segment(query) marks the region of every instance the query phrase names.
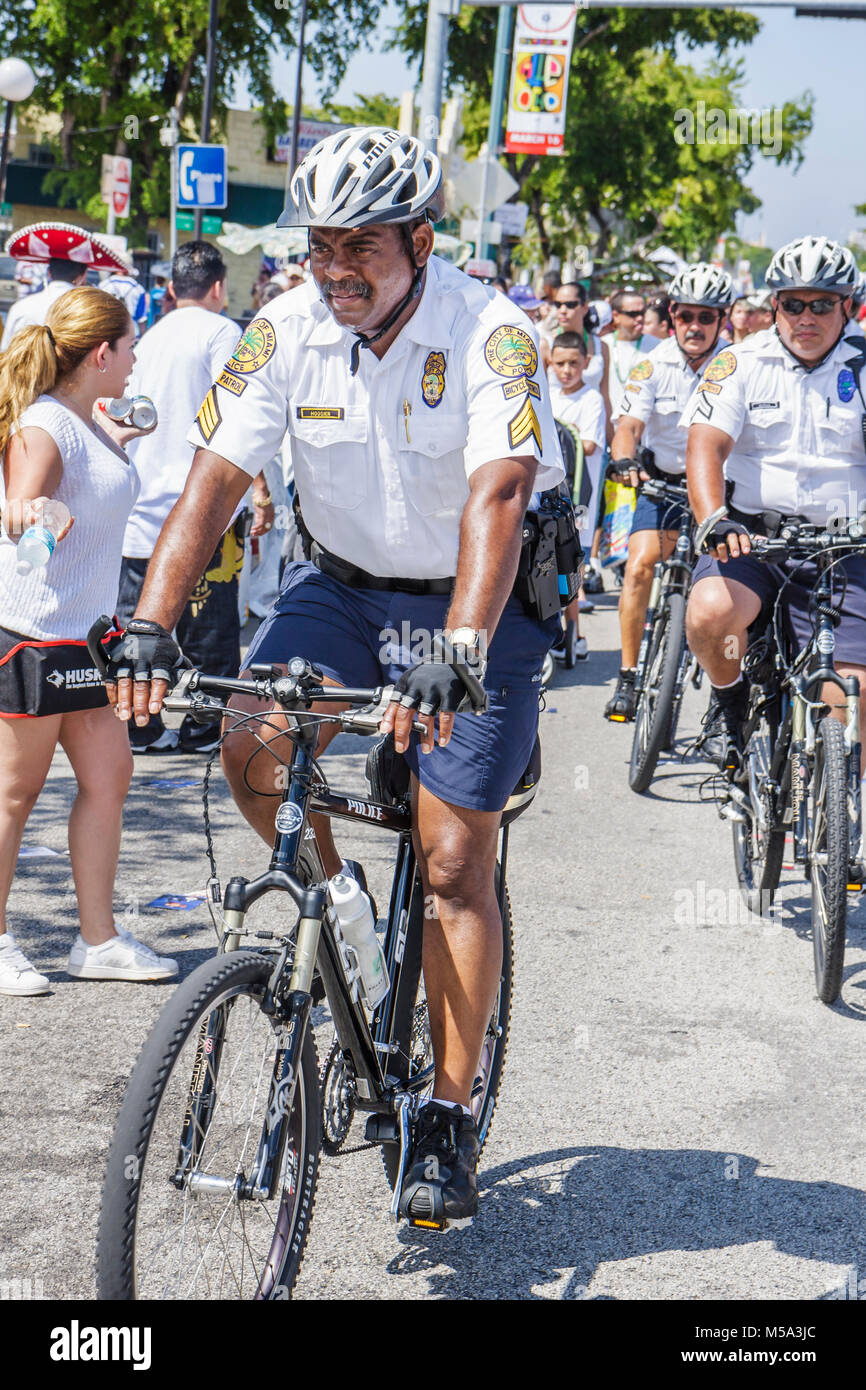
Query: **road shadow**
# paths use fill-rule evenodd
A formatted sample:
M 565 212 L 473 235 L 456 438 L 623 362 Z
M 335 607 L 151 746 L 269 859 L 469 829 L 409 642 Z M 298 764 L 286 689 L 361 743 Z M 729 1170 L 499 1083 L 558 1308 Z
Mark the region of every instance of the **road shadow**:
M 866 1193 L 835 1183 L 793 1181 L 755 1174 L 758 1161 L 750 1156 L 695 1149 L 635 1150 L 601 1146 L 555 1149 L 488 1169 L 480 1174 L 480 1210 L 473 1227 L 436 1236 L 401 1227 L 402 1250 L 387 1266 L 392 1275 L 428 1272 L 429 1296 L 444 1299 L 592 1299 L 592 1278 L 600 1266 L 663 1252 L 706 1252 L 764 1242 L 793 1257 L 839 1266 L 866 1269 Z M 753 1288 L 724 1291 L 731 1298 L 755 1296 Z M 696 1286 L 694 1297 L 718 1296 L 718 1289 L 705 1293 Z

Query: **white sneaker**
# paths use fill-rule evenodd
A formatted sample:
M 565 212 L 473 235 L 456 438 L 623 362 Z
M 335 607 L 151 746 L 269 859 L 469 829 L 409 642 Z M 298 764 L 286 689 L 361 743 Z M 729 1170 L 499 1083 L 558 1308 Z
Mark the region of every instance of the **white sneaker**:
M 116 936 L 99 945 L 87 945 L 79 933 L 72 948 L 67 966 L 67 973 L 72 976 L 85 979 L 140 981 L 170 979 L 178 975 L 178 964 L 174 959 L 157 956 L 150 948 L 123 929 L 119 929 Z
M 587 641 L 586 637 L 580 637 L 577 641 L 575 651 L 575 660 L 587 660 L 589 656 Z
M 36 971 L 24 953 L 17 945 L 11 933 L 7 932 L 0 936 L 0 994 L 23 996 L 37 995 L 51 992 L 48 978 Z

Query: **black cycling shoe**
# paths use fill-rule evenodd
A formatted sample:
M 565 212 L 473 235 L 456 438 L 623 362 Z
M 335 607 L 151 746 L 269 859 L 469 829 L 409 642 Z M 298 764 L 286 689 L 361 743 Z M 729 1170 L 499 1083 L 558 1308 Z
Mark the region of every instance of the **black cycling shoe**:
M 713 762 L 723 771 L 735 769 L 741 761 L 742 749 L 741 725 L 747 709 L 747 687 L 744 680 L 731 696 L 720 698 L 716 689 L 711 687 L 709 704 L 702 721 L 703 731 L 696 744 L 707 760 Z
M 399 1203 L 399 1216 L 408 1220 L 413 1226 L 442 1230 L 450 1225 L 470 1221 L 477 1212 L 477 1185 L 476 1172 L 480 1149 L 480 1141 L 475 1120 L 466 1115 L 462 1107 L 430 1101 L 421 1109 L 416 1123 L 413 1144 Z
M 635 716 L 637 699 L 634 686 L 636 675 L 635 669 L 621 668 L 619 674 L 616 688 L 604 711 L 605 717 L 612 722 L 632 722 Z

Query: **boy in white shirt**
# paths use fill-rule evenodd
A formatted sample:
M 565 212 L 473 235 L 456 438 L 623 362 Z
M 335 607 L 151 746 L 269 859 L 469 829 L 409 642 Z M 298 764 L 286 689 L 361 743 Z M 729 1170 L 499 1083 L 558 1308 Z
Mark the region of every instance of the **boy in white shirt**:
M 601 392 L 583 382 L 583 372 L 587 359 L 586 348 L 581 333 L 563 332 L 555 339 L 552 347 L 551 364 L 557 385 L 551 387 L 551 403 L 554 417 L 570 427 L 580 442 L 575 478 L 571 481 L 573 501 L 580 506 L 581 473 L 585 470 L 591 484 L 590 498 L 582 510 L 581 542 L 587 554 L 592 546 L 596 527 L 601 462 L 605 444 L 606 415 Z M 585 659 L 588 655 L 586 639 L 577 635 L 578 612 L 592 609 L 582 590 L 565 611 L 566 634 L 570 623 L 574 621 L 577 640 L 576 659 Z M 553 650 L 558 659 L 565 659 L 567 640 L 565 633 L 560 643 Z

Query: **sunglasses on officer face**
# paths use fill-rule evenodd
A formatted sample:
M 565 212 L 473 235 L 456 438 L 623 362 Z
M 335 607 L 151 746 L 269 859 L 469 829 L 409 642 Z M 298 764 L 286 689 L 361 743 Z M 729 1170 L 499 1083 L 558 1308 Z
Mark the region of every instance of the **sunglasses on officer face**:
M 577 307 L 583 307 L 583 301 L 579 299 L 572 299 L 565 301 L 556 301 L 556 309 L 563 308 L 573 309 Z
M 807 301 L 793 297 L 785 297 L 778 300 L 778 307 L 789 317 L 797 317 L 801 315 L 807 310 L 819 317 L 831 314 L 839 301 L 834 297 L 820 298 Z
M 674 317 L 680 322 L 685 325 L 689 325 L 696 321 L 703 326 L 710 326 L 717 322 L 718 316 L 716 312 L 709 310 L 705 310 L 695 313 L 688 309 L 678 310 L 674 310 Z

